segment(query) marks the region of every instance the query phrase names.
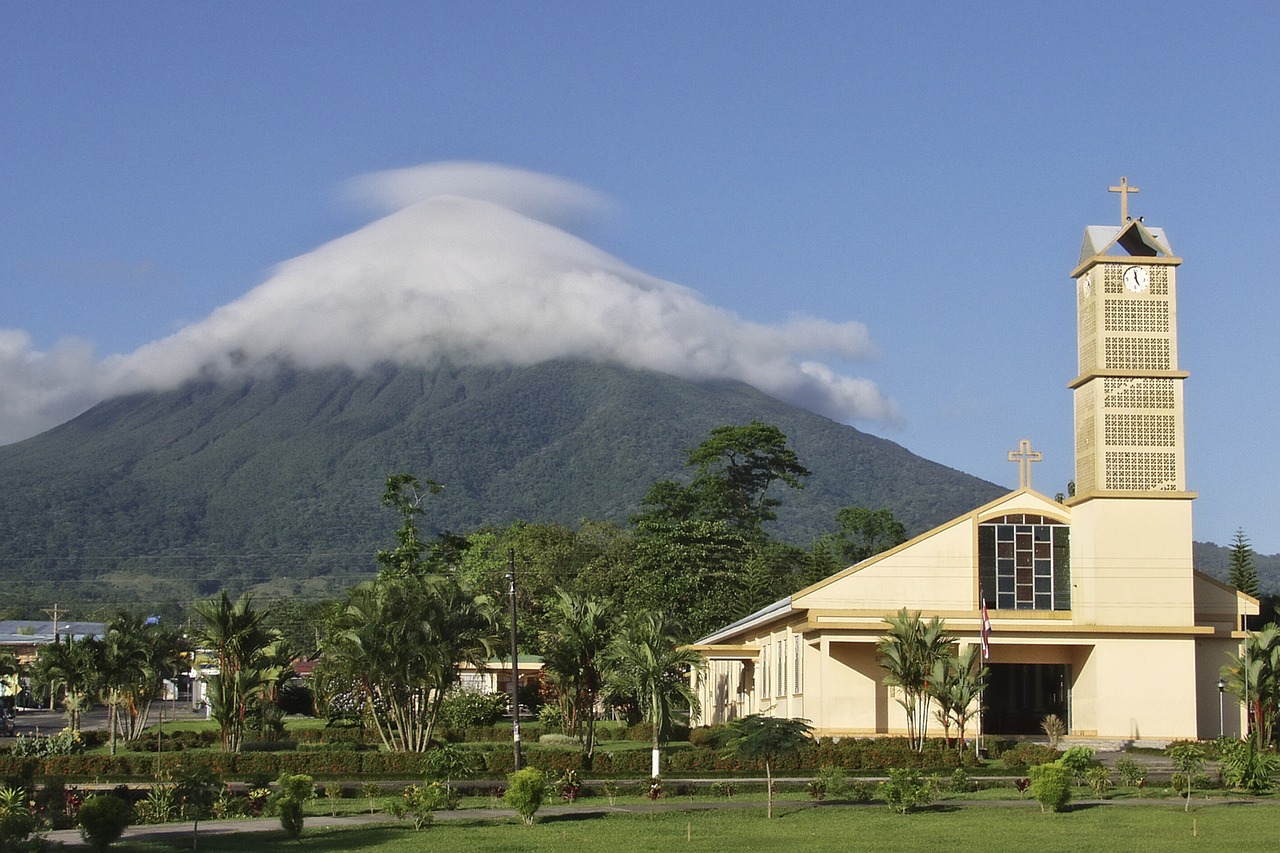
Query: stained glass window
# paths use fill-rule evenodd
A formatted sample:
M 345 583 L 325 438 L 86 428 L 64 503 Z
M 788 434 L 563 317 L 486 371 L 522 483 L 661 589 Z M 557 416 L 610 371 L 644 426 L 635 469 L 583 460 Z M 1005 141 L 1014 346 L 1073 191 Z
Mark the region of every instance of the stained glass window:
M 981 592 L 988 605 L 998 609 L 1070 610 L 1069 527 L 1051 518 L 1032 514 L 1013 514 L 979 524 L 979 576 Z

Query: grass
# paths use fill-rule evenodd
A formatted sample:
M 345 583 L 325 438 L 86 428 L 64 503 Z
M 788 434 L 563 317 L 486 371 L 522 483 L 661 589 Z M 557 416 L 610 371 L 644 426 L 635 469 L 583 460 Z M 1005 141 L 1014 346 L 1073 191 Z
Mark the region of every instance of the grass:
M 268 853 L 305 849 L 314 853 L 354 849 L 374 853 L 467 849 L 483 853 L 506 851 L 624 850 L 629 851 L 737 851 L 770 847 L 814 851 L 847 850 L 855 836 L 859 849 L 911 853 L 927 850 L 1037 851 L 1041 853 L 1136 849 L 1216 851 L 1253 851 L 1270 849 L 1278 814 L 1272 806 L 1202 806 L 1187 814 L 1177 805 L 1081 807 L 1062 814 L 1041 814 L 1036 807 L 985 806 L 949 807 L 944 804 L 914 815 L 897 816 L 878 806 L 783 807 L 775 810 L 775 819 L 767 821 L 761 808 L 599 816 L 582 814 L 543 818 L 531 828 L 514 822 L 442 821 L 418 833 L 408 823 L 341 829 L 305 828 L 301 847 L 278 832 L 200 838 L 200 849 L 209 853 L 242 853 L 247 847 Z M 121 843 L 111 848 L 124 853 L 155 853 L 188 848 L 188 839 Z

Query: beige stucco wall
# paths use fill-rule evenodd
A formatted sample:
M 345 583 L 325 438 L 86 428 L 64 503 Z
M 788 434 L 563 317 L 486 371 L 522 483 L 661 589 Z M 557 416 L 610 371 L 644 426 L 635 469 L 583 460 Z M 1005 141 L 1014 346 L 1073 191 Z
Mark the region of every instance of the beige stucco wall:
M 1072 508 L 1071 565 L 1073 590 L 1072 613 L 1077 625 L 1137 625 L 1190 626 L 1195 624 L 1195 597 L 1193 583 L 1191 500 L 1168 499 L 1110 498 L 1084 501 Z

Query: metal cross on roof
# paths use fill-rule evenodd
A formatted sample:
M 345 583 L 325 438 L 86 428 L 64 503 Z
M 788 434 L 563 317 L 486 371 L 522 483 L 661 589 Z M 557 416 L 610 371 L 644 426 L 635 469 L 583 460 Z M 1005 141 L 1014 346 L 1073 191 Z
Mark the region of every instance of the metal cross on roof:
M 1129 221 L 1128 210 L 1128 194 L 1140 192 L 1140 187 L 1127 185 L 1127 177 L 1122 176 L 1119 186 L 1113 186 L 1109 187 L 1109 192 L 1120 193 L 1121 207 L 1121 225 L 1123 226 Z
M 1019 445 L 1019 450 L 1008 452 L 1008 461 L 1018 462 L 1019 468 L 1020 488 L 1031 488 L 1031 464 L 1042 461 L 1043 457 L 1041 452 L 1032 450 L 1030 440 L 1022 439 Z

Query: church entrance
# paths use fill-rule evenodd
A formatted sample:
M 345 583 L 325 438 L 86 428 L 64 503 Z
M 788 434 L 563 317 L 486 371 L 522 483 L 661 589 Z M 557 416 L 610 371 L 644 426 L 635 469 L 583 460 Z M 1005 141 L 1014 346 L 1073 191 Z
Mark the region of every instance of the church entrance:
M 1069 725 L 1069 666 L 1065 664 L 992 664 L 984 698 L 983 731 L 988 734 L 1013 735 L 1043 735 L 1041 724 L 1046 715 L 1054 714 Z

